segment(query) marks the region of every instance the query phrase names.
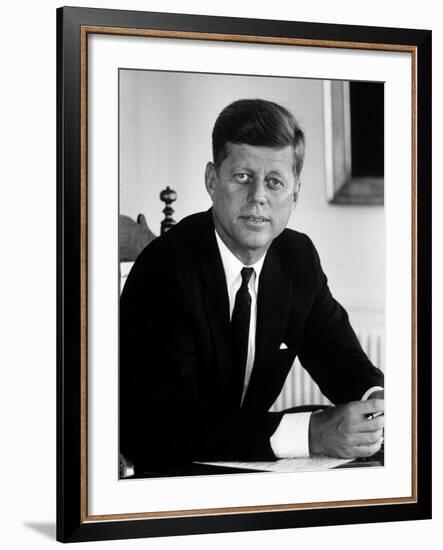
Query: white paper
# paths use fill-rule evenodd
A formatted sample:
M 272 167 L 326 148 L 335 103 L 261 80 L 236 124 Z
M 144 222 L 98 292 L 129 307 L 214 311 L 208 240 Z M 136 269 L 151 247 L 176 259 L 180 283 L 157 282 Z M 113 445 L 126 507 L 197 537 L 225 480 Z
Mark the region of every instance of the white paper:
M 248 462 L 237 462 L 233 461 L 221 462 L 199 462 L 203 464 L 233 468 L 281 473 L 285 472 L 287 473 L 291 472 L 306 471 L 322 470 L 335 468 L 350 462 L 354 459 L 348 459 L 336 458 L 325 456 L 317 456 L 306 458 L 295 458 L 281 459 L 276 461 Z

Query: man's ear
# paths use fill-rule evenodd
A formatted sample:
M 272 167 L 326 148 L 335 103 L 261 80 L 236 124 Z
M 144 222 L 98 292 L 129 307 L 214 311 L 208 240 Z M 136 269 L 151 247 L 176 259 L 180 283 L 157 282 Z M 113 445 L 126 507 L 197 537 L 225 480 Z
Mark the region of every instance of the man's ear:
M 293 206 L 295 207 L 299 197 L 299 194 L 301 186 L 301 181 L 302 180 L 298 179 L 297 180 L 295 183 L 295 189 L 293 195 Z
M 217 182 L 217 171 L 215 166 L 212 162 L 208 162 L 206 166 L 205 175 L 205 183 L 206 189 L 211 198 L 213 198 Z

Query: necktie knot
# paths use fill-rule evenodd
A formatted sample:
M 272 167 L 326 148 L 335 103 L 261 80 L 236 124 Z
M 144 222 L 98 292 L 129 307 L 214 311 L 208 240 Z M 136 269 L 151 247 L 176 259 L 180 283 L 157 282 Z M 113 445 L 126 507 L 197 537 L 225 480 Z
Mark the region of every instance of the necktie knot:
M 247 268 L 248 267 L 244 267 L 241 271 L 242 282 L 242 286 L 247 287 L 249 283 L 249 281 L 254 271 L 255 270 L 251 267 Z

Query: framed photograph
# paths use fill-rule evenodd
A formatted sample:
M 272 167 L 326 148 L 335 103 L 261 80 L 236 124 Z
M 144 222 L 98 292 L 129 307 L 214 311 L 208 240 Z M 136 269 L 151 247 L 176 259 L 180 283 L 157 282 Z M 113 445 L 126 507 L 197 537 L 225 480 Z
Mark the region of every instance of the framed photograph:
M 58 306 L 57 539 L 66 542 L 424 519 L 431 516 L 431 31 L 81 8 L 57 9 Z

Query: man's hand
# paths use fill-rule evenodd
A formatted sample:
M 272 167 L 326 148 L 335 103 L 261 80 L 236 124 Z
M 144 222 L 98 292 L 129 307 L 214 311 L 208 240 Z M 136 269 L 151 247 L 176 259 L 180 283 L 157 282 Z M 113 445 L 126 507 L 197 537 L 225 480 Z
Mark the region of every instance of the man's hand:
M 368 416 L 384 411 L 384 401 L 380 399 L 370 399 L 366 401 L 352 402 L 327 409 L 311 415 L 309 430 L 309 446 L 311 455 L 320 454 L 337 457 L 350 458 L 371 456 L 380 449 L 383 439 L 383 433 L 384 419 L 383 414 L 372 419 Z
M 384 400 L 384 390 L 377 390 L 369 395 L 369 399 L 379 399 Z

